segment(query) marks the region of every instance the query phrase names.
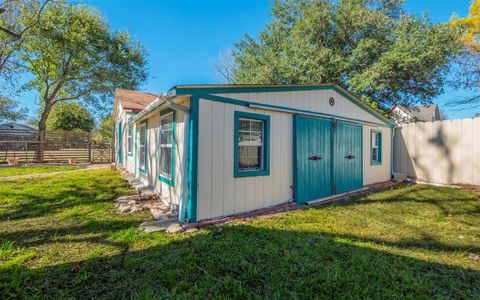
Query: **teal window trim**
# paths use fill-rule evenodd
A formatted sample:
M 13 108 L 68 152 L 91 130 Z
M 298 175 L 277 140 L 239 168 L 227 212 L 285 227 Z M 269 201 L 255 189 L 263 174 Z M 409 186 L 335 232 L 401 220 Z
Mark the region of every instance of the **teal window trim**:
M 268 176 L 270 173 L 270 116 L 268 115 L 257 114 L 239 111 L 235 111 L 234 118 L 234 178 L 242 177 L 263 176 Z M 263 146 L 263 154 L 262 169 L 256 170 L 239 170 L 239 123 L 241 118 L 257 120 L 263 121 L 263 138 L 262 142 Z
M 140 149 L 139 153 L 139 161 L 140 169 L 139 167 L 140 172 L 145 173 L 147 172 L 147 162 L 148 144 L 148 134 L 147 125 L 146 121 L 145 121 L 141 123 L 140 128 L 140 135 L 141 133 L 142 127 L 145 127 L 145 143 L 143 148 L 144 148 L 144 164 L 142 167 L 140 159 L 141 151 Z M 138 148 L 141 148 L 141 143 L 140 141 L 140 147 Z
M 382 163 L 382 132 L 381 130 L 377 130 L 371 129 L 370 134 L 370 159 L 371 165 L 381 165 Z M 377 158 L 375 161 L 373 158 L 374 144 L 373 146 L 374 136 L 376 134 L 378 134 L 378 151 Z
M 159 171 L 160 175 L 158 177 L 159 180 L 173 187 L 174 186 L 175 170 L 175 159 L 176 137 L 175 133 L 176 129 L 176 112 L 172 109 L 168 108 L 160 112 L 160 123 L 158 151 L 160 155 L 159 164 Z M 170 178 L 161 173 L 161 122 L 162 118 L 172 113 L 172 134 L 171 157 L 171 174 Z
M 122 123 L 121 119 L 118 123 L 118 128 L 117 139 L 118 137 L 117 146 L 118 147 L 117 152 L 118 157 L 117 161 L 119 164 L 123 164 L 123 134 Z
M 134 156 L 133 155 L 133 124 L 129 124 L 131 125 L 128 125 L 127 138 L 127 155 L 130 157 Z
M 200 100 L 197 95 L 192 95 L 190 103 L 190 120 L 189 145 L 188 185 L 188 194 L 187 215 L 188 223 L 197 222 L 197 214 L 198 186 L 198 155 L 199 127 L 199 104 Z

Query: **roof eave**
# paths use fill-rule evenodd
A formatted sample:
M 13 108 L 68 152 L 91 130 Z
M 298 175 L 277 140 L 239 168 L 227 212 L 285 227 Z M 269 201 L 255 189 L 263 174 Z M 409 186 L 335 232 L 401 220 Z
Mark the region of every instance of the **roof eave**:
M 292 87 L 290 88 L 299 87 L 307 88 L 310 87 L 331 87 L 337 91 L 339 91 L 358 104 L 362 108 L 367 111 L 375 115 L 378 119 L 382 121 L 386 124 L 392 127 L 398 126 L 397 124 L 379 113 L 359 99 L 347 90 L 339 85 L 334 83 L 326 83 L 324 84 L 309 84 L 287 85 L 273 85 L 251 84 L 243 84 L 239 85 L 231 84 L 219 84 L 179 85 L 175 85 L 164 94 L 166 97 L 171 98 L 181 95 L 190 95 L 195 93 L 195 90 L 210 89 L 215 89 L 236 88 L 240 89 L 253 88 L 285 88 Z

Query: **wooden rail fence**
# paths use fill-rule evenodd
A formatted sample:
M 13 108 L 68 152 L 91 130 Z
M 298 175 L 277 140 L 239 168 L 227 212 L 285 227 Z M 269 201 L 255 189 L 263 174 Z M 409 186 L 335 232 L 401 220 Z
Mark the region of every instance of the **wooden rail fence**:
M 44 144 L 44 162 L 65 162 L 72 158 L 76 159 L 80 162 L 94 162 L 103 163 L 112 161 L 112 148 L 110 143 L 94 141 L 89 133 L 53 132 L 48 132 Z M 22 162 L 35 162 L 36 152 L 40 144 L 37 140 L 37 136 L 32 134 L 22 136 L 17 133 L 10 134 L 3 132 L 0 135 L 0 163 L 4 163 L 9 158 L 16 158 Z

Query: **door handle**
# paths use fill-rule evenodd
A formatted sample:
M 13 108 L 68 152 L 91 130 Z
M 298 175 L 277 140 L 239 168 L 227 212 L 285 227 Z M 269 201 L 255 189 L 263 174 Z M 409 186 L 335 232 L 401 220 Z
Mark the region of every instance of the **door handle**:
M 350 160 L 351 159 L 355 158 L 356 157 L 352 155 L 349 155 L 345 156 L 345 158 Z
M 318 156 L 314 155 L 316 156 L 312 156 L 307 159 L 315 161 L 322 159 L 323 158 Z

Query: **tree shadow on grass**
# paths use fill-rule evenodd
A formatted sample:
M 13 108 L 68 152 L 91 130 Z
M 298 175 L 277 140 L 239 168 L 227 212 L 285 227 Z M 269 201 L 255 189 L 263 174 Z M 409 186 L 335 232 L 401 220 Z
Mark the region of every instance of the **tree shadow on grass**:
M 160 245 L 141 250 L 125 250 L 120 255 L 102 257 L 36 269 L 14 266 L 2 270 L 0 277 L 5 298 L 27 298 L 37 296 L 43 298 L 146 298 L 154 296 L 161 298 L 252 298 L 256 297 L 267 298 L 414 298 L 418 297 L 472 299 L 480 295 L 480 271 L 457 267 L 397 255 L 354 244 L 347 239 L 335 235 L 254 227 L 246 224 L 230 226 L 216 227 Z M 80 272 L 71 271 L 72 265 L 80 265 Z
M 129 192 L 128 186 L 123 182 L 114 182 L 112 183 L 101 180 L 90 180 L 86 185 L 84 181 L 77 183 L 73 180 L 67 185 L 63 185 L 59 188 L 54 188 L 47 186 L 43 187 L 48 193 L 42 193 L 36 194 L 28 189 L 12 189 L 2 192 L 1 196 L 6 199 L 14 199 L 16 201 L 2 206 L 7 210 L 0 214 L 0 220 L 17 220 L 29 218 L 42 217 L 55 214 L 63 210 L 80 206 L 104 203 L 113 203 L 113 200 Z
M 373 194 L 346 201 L 335 203 L 333 205 L 345 206 L 360 205 L 367 205 L 379 203 L 384 203 L 389 204 L 396 203 L 409 202 L 423 204 L 430 204 L 439 209 L 443 215 L 474 214 L 480 216 L 480 194 L 466 191 L 461 189 L 446 187 L 434 187 L 427 185 L 409 184 L 405 183 L 398 186 L 391 187 L 377 191 Z M 369 197 L 372 195 L 380 195 L 380 197 Z
M 402 256 L 378 250 L 384 246 L 406 249 L 421 248 L 430 252 L 433 260 L 438 251 L 457 252 L 476 245 L 455 246 L 432 239 L 423 240 L 407 239 L 396 241 L 385 241 L 380 238 L 322 232 L 322 227 L 315 232 L 268 228 L 244 224 L 210 228 L 193 234 L 167 238 L 162 234 L 155 234 L 147 239 L 159 239 L 155 246 L 140 246 L 112 238 L 114 233 L 137 228 L 139 221 L 133 217 L 121 217 L 108 220 L 92 218 L 82 222 L 68 222 L 47 228 L 25 227 L 0 233 L 0 240 L 15 241 L 15 246 L 27 248 L 57 243 L 66 244 L 65 247 L 82 247 L 83 242 L 116 247 L 117 251 L 78 261 L 37 268 L 19 263 L 0 266 L 0 299 L 15 298 L 146 298 L 150 297 L 169 298 L 329 298 L 445 298 L 474 299 L 480 295 L 480 272 L 473 268 L 464 268 Z M 87 185 L 73 184 L 60 191 L 45 196 L 22 192 L 20 204 L 14 203 L 2 216 L 22 223 L 24 219 L 50 216 L 50 221 L 54 221 L 57 214 L 63 210 L 111 201 L 126 191 L 101 181 Z M 390 196 L 372 200 L 364 199 L 335 205 L 366 205 L 381 202 L 431 201 L 415 194 L 421 190 L 396 190 Z M 446 197 L 441 204 L 448 214 L 454 205 Z M 475 210 L 469 208 L 459 213 L 476 214 Z M 81 267 L 77 273 L 70 270 L 77 264 Z M 84 257 L 92 257 L 86 248 Z M 460 201 L 475 201 L 468 197 Z M 304 222 L 301 217 L 295 222 Z
M 22 230 L 16 230 L 0 232 L 0 241 L 15 241 L 15 245 L 19 247 L 36 247 L 44 244 L 57 243 L 92 242 L 115 246 L 119 246 L 108 238 L 121 230 L 138 227 L 140 221 L 133 219 L 127 219 L 125 220 L 115 220 L 109 221 L 91 220 L 87 222 L 81 222 L 77 225 L 70 225 L 66 226 L 62 225 L 39 229 L 35 228 L 26 228 Z M 72 238 L 76 236 L 78 238 Z

